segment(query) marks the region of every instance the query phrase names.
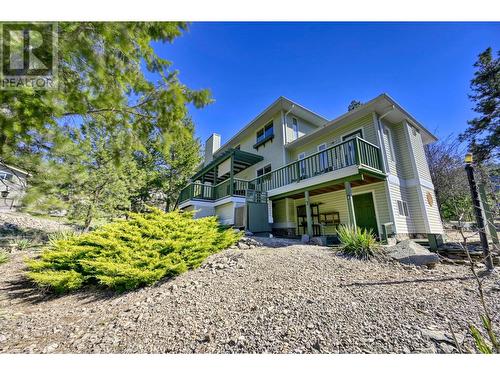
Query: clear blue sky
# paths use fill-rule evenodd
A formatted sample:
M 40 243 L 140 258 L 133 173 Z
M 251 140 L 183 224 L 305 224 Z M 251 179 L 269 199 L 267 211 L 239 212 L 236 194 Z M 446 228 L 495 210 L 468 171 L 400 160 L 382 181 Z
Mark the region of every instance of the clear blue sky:
M 173 61 L 175 69 L 180 70 L 180 80 L 192 88 L 210 88 L 216 102 L 204 109 L 191 111 L 196 127 L 196 133 L 203 141 L 213 132 L 220 133 L 224 142 L 282 94 L 331 120 L 346 111 L 347 106 L 352 99 L 367 101 L 383 92 L 389 94 L 439 137 L 444 137 L 450 133 L 457 134 L 466 127 L 466 121 L 473 116 L 472 105 L 468 98 L 469 82 L 473 75 L 473 65 L 479 53 L 490 46 L 497 52 L 500 47 L 500 23 L 192 23 L 189 31 L 170 45 L 155 44 L 155 48 L 161 56 Z

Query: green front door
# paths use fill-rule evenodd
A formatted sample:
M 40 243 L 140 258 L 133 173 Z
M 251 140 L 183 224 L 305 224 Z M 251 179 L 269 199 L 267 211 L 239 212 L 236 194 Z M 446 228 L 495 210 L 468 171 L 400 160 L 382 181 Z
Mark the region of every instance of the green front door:
M 358 227 L 362 228 L 371 229 L 374 234 L 378 237 L 379 236 L 374 204 L 373 199 L 372 193 L 364 193 L 366 194 L 353 195 L 353 202 L 355 214 L 356 223 Z

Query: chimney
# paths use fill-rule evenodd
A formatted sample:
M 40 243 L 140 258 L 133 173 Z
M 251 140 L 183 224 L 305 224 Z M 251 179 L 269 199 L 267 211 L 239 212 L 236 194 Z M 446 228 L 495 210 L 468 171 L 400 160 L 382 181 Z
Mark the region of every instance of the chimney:
M 205 145 L 204 165 L 206 165 L 212 161 L 213 159 L 213 154 L 220 148 L 221 144 L 221 136 L 218 134 L 214 133 L 206 140 Z

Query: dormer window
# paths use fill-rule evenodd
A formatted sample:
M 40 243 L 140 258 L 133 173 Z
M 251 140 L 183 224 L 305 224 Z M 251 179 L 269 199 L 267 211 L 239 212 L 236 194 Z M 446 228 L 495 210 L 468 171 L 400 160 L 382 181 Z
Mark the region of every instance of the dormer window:
M 263 128 L 256 132 L 256 143 L 253 147 L 257 149 L 262 145 L 263 145 L 268 141 L 272 140 L 274 137 L 274 132 L 273 123 L 272 121 Z

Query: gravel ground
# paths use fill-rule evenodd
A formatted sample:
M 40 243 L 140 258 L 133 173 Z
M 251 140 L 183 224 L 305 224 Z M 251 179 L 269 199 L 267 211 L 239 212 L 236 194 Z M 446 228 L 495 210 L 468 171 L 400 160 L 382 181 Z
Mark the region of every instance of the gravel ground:
M 24 254 L 13 254 L 9 263 L 0 266 L 0 352 L 19 353 L 230 353 L 238 352 L 303 353 L 443 353 L 457 352 L 450 337 L 447 319 L 451 322 L 460 342 L 472 348 L 472 339 L 467 333 L 468 323 L 478 324 L 480 311 L 475 284 L 465 266 L 439 264 L 433 269 L 422 269 L 391 263 L 362 262 L 338 257 L 328 248 L 267 240 L 267 246 L 244 250 L 231 249 L 209 257 L 200 268 L 154 286 L 120 295 L 93 289 L 59 297 L 49 296 L 34 289 L 21 278 Z M 500 277 L 496 273 L 485 280 L 486 294 L 497 330 L 500 325 Z

